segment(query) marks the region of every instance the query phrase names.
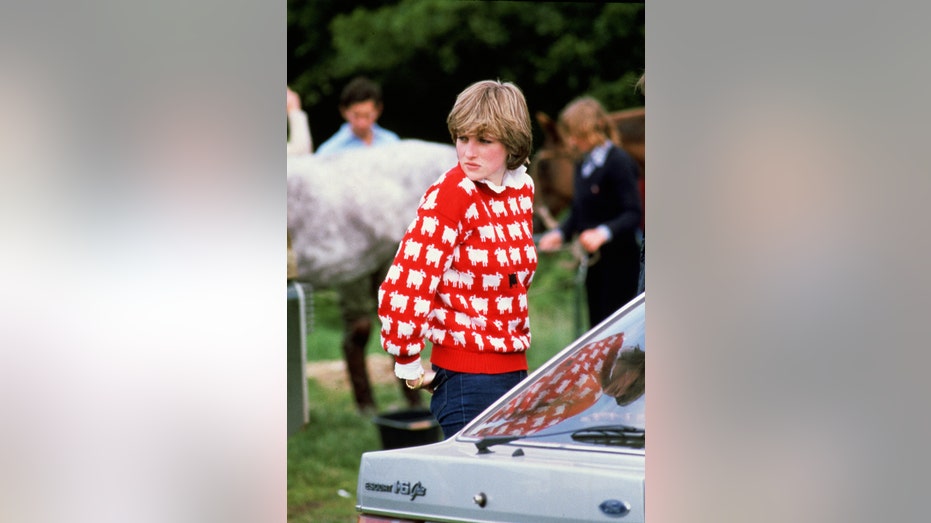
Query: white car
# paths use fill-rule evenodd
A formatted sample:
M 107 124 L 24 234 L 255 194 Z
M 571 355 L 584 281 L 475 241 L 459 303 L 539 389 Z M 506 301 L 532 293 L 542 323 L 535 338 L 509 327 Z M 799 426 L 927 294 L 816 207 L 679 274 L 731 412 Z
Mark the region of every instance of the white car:
M 357 491 L 359 523 L 414 522 L 644 522 L 645 422 L 644 379 L 644 293 L 544 364 L 451 439 L 428 445 L 364 453 L 361 462 Z

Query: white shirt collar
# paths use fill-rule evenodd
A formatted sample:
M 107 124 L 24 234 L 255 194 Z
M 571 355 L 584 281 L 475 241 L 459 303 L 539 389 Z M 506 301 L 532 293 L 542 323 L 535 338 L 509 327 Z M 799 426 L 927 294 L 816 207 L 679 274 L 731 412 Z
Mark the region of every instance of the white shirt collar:
M 480 183 L 484 183 L 493 191 L 497 193 L 501 193 L 508 187 L 519 189 L 526 185 L 529 175 L 526 174 L 526 166 L 522 165 L 517 168 L 517 169 L 505 171 L 502 182 L 502 185 L 497 185 L 486 179 L 484 180 L 479 180 Z
M 613 144 L 610 140 L 606 140 L 603 144 L 595 147 L 586 157 L 583 163 L 581 172 L 583 177 L 588 177 L 595 169 L 604 165 L 608 153 Z

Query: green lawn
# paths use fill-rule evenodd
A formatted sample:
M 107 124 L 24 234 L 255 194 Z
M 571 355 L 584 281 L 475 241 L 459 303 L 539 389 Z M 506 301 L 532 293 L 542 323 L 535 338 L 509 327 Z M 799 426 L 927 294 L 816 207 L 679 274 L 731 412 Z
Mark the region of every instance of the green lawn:
M 332 390 L 321 387 L 314 379 L 309 379 L 310 424 L 288 439 L 288 523 L 348 523 L 356 521 L 355 494 L 360 455 L 364 452 L 381 448 L 378 430 L 369 418 L 357 414 L 350 389 Z M 587 318 L 584 307 L 578 312 L 574 265 L 570 255 L 565 252 L 553 255 L 540 254 L 539 266 L 529 296 L 532 336 L 532 344 L 528 354 L 531 372 L 577 337 L 576 315 Z M 341 324 L 334 293 L 328 289 L 313 293 L 313 324 L 308 335 L 308 361 L 341 359 Z M 405 403 L 396 384 L 374 386 L 376 401 L 383 410 Z M 368 353 L 384 354 L 378 343 L 377 323 L 367 349 Z

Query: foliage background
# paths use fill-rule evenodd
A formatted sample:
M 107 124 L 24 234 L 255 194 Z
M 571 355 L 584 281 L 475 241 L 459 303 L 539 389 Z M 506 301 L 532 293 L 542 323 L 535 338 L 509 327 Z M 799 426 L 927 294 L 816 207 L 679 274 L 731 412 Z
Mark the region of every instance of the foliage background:
M 349 2 L 338 0 L 288 0 L 288 85 L 300 94 L 316 145 L 323 142 L 343 123 L 337 108 L 340 89 L 353 77 L 362 73 L 383 85 L 385 109 L 379 123 L 403 137 L 442 142 L 450 141 L 444 121 L 459 92 L 471 83 L 488 78 L 514 82 L 524 91 L 532 114 L 541 110 L 553 116 L 572 99 L 585 93 L 596 97 L 610 110 L 644 105 L 642 95 L 632 87 L 644 71 L 644 3 L 623 3 L 435 0 L 368 0 Z M 543 135 L 535 128 L 535 146 L 539 146 Z

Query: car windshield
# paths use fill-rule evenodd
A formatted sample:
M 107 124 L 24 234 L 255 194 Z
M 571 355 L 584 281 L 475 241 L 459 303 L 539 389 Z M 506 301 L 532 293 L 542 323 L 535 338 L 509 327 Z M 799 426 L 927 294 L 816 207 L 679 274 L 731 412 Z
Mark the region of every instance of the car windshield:
M 640 296 L 550 360 L 526 380 L 466 427 L 461 436 L 468 439 L 476 438 L 502 442 L 530 437 L 543 442 L 619 446 L 642 448 L 645 424 L 644 294 Z

